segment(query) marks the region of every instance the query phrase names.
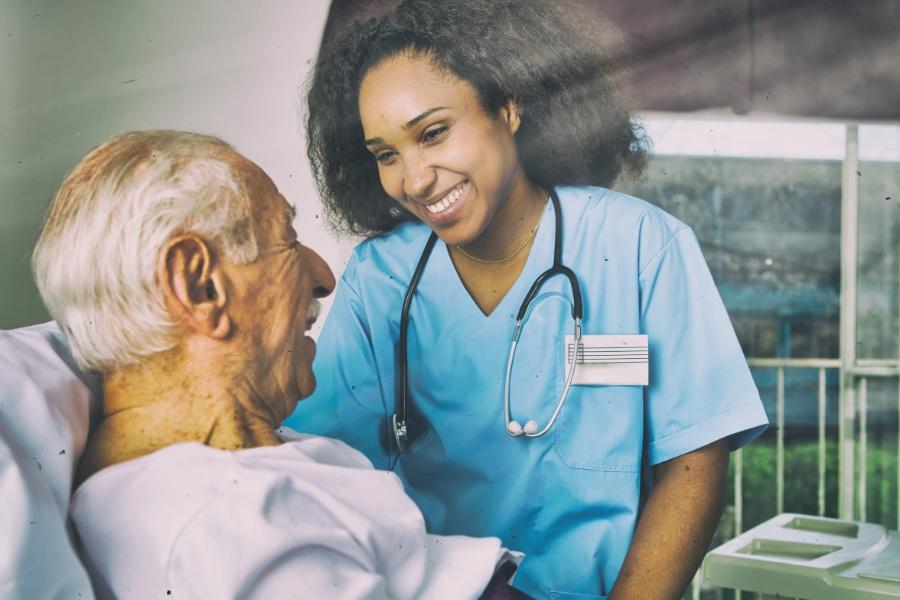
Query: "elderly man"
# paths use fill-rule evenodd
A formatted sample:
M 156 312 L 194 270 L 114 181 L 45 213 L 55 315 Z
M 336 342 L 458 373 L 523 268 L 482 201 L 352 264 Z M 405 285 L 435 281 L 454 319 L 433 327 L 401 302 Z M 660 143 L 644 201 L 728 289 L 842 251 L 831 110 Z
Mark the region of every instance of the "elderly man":
M 66 178 L 52 204 L 32 260 L 41 295 L 66 336 L 81 368 L 103 373 L 103 419 L 93 433 L 81 463 L 71 513 L 96 592 L 102 597 L 148 597 L 472 598 L 480 596 L 506 555 L 497 539 L 427 536 L 421 515 L 393 474 L 375 471 L 362 455 L 337 441 L 277 429 L 282 421 L 316 385 L 310 368 L 316 345 L 305 333 L 318 314 L 318 298 L 330 294 L 336 282 L 323 259 L 296 239 L 291 208 L 264 172 L 219 139 L 169 130 L 121 134 L 92 151 Z

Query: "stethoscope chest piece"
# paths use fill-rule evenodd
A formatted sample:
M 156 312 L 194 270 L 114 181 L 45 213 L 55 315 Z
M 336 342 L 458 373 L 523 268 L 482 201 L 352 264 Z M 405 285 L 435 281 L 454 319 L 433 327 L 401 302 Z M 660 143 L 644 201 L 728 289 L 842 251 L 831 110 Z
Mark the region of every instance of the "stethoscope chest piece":
M 524 427 L 517 421 L 512 420 L 507 423 L 506 429 L 510 436 L 517 437 L 523 434 L 527 436 L 533 434 L 537 431 L 537 425 L 536 421 L 532 420 L 527 421 Z
M 407 427 L 405 421 L 399 420 L 396 411 L 392 416 L 392 423 L 391 423 L 395 441 L 400 453 L 406 453 L 407 437 Z

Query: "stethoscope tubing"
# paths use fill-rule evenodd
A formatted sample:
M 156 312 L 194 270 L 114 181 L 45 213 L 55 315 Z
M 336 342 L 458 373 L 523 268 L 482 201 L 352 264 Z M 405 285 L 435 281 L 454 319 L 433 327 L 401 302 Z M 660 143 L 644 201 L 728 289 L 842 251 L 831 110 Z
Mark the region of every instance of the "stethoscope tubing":
M 401 313 L 399 341 L 401 352 L 399 359 L 400 381 L 400 412 L 395 411 L 392 417 L 392 427 L 399 452 L 404 453 L 407 437 L 406 412 L 408 393 L 408 345 L 407 341 L 409 313 L 414 293 L 438 237 L 433 231 L 427 241 L 416 267 L 404 298 Z
M 553 265 L 534 281 L 520 306 L 516 319 L 516 325 L 511 343 L 504 383 L 504 408 L 505 430 L 513 437 L 523 436 L 530 438 L 542 436 L 553 426 L 565 402 L 572 384 L 581 340 L 581 324 L 583 316 L 583 300 L 577 277 L 573 271 L 562 264 L 562 217 L 560 201 L 555 189 L 551 188 L 550 197 L 555 213 L 555 231 Z M 529 306 L 545 282 L 555 275 L 561 275 L 569 281 L 572 292 L 572 315 L 575 322 L 573 333 L 575 350 L 561 395 L 547 424 L 538 431 L 526 431 L 534 422 L 530 420 L 524 429 L 512 419 L 510 404 L 510 388 L 512 367 L 516 350 Z M 407 338 L 410 307 L 418 284 L 438 237 L 436 233 L 432 231 L 421 254 L 405 294 L 401 312 L 399 341 L 400 351 L 398 355 L 400 381 L 399 404 L 392 416 L 391 423 L 397 448 L 401 454 L 405 452 L 408 438 L 407 422 L 407 404 L 410 400 L 408 384 L 408 342 Z M 513 423 L 519 430 L 514 431 Z
M 576 317 L 573 332 L 573 342 L 575 349 L 572 362 L 569 367 L 563 390 L 547 423 L 541 430 L 532 432 L 528 430 L 528 424 L 523 428 L 511 428 L 512 420 L 510 405 L 510 391 L 512 367 L 519 337 L 524 326 L 522 321 L 517 321 L 516 327 L 510 349 L 505 376 L 504 389 L 504 416 L 506 433 L 512 437 L 518 437 L 523 435 L 528 438 L 534 438 L 542 436 L 551 429 L 560 413 L 567 397 L 574 378 L 576 364 L 577 352 L 581 342 L 581 319 Z

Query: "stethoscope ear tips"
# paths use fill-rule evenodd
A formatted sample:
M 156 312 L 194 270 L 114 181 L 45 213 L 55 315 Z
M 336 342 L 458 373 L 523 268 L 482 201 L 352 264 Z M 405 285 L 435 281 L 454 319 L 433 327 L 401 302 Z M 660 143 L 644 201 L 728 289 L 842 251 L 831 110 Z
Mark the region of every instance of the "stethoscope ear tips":
M 515 437 L 519 436 L 523 433 L 523 429 L 520 423 L 514 420 L 507 423 L 507 431 L 510 435 Z
M 523 430 L 526 435 L 530 435 L 536 433 L 538 429 L 537 423 L 533 420 L 529 420 L 525 425 Z

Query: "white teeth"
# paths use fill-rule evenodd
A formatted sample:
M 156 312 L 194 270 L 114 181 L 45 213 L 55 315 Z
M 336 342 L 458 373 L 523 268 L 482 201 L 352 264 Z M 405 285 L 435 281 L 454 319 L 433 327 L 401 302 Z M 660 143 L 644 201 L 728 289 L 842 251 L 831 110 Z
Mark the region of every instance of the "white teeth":
M 448 209 L 452 205 L 456 203 L 462 196 L 466 188 L 467 182 L 458 185 L 442 199 L 442 200 L 426 206 L 427 210 L 433 214 L 438 214 Z

